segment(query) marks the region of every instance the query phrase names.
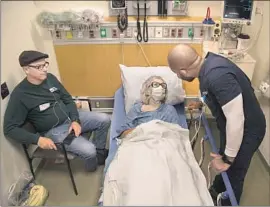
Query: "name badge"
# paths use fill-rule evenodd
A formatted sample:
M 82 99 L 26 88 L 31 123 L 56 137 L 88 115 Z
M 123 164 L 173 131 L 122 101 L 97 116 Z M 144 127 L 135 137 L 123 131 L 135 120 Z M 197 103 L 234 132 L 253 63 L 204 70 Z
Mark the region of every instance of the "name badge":
M 58 90 L 56 87 L 53 87 L 49 89 L 51 93 L 52 91 L 52 93 Z
M 206 91 L 205 91 L 201 93 L 203 94 L 201 95 L 205 96 L 209 93 Z
M 40 112 L 41 111 L 43 111 L 49 108 L 50 107 L 50 103 L 44 103 L 46 104 L 39 105 Z

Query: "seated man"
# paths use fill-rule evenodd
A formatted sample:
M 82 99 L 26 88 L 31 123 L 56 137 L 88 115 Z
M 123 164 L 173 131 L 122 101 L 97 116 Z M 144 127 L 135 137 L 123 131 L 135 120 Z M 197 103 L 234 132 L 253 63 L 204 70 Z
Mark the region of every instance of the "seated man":
M 13 139 L 21 143 L 30 144 L 37 144 L 40 148 L 47 149 L 57 149 L 56 143 L 62 142 L 72 130 L 76 136 L 70 144 L 66 146 L 67 151 L 73 153 L 86 161 L 86 169 L 89 171 L 95 171 L 98 164 L 103 165 L 107 156 L 107 151 L 105 148 L 108 130 L 110 123 L 110 118 L 105 114 L 84 111 L 78 112 L 75 104 L 71 96 L 55 76 L 47 72 L 49 64 L 45 59 L 48 58 L 48 55 L 35 51 L 23 51 L 19 57 L 19 62 L 25 72 L 27 77 L 16 86 L 11 95 L 4 118 L 4 133 L 6 137 Z M 25 122 L 30 122 L 39 134 L 31 133 L 21 128 Z M 87 139 L 81 136 L 81 133 L 86 133 L 95 130 L 95 136 L 93 143 Z
M 128 113 L 124 122 L 122 126 L 117 130 L 118 136 L 115 138 L 123 138 L 130 133 L 139 125 L 143 123 L 146 123 L 155 119 L 161 120 L 167 122 L 176 124 L 180 124 L 180 120 L 176 110 L 173 105 L 165 104 L 168 91 L 167 85 L 163 79 L 159 76 L 150 76 L 143 84 L 141 90 L 141 101 L 134 104 Z M 106 160 L 106 164 L 104 170 L 104 174 L 106 174 L 108 168 L 110 163 L 114 157 L 114 155 L 112 155 Z

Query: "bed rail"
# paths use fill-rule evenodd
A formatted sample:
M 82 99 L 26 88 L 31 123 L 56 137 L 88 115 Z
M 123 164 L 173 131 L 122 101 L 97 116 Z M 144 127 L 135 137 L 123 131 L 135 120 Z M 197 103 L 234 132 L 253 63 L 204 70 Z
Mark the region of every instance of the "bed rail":
M 236 200 L 235 195 L 232 188 L 230 181 L 226 172 L 222 172 L 221 174 L 226 188 L 226 191 L 221 194 L 222 199 L 223 198 L 228 198 L 229 196 L 230 201 L 233 207 L 234 206 L 238 206 L 238 204 Z M 210 129 L 208 122 L 204 113 L 202 111 L 201 120 L 206 132 L 206 135 L 202 138 L 206 141 L 207 140 L 210 142 L 211 148 L 213 152 L 218 154 L 218 150 L 215 143 L 215 140 Z

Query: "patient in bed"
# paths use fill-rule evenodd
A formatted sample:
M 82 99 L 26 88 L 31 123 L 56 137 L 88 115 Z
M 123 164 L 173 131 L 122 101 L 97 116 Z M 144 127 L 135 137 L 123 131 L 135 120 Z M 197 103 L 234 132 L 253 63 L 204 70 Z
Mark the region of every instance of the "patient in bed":
M 156 119 L 175 124 L 179 124 L 180 122 L 178 115 L 175 108 L 171 105 L 165 104 L 166 100 L 168 91 L 166 82 L 159 76 L 152 76 L 146 80 L 143 84 L 141 90 L 141 101 L 135 103 L 128 113 L 124 122 L 120 129 L 117 131 L 121 139 L 128 134 L 133 130 L 139 125 Z

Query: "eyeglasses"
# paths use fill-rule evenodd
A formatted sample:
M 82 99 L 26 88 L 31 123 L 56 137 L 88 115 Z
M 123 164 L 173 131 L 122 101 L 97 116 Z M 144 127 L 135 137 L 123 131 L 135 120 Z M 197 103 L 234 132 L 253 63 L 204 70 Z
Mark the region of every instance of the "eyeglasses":
M 166 83 L 152 82 L 151 86 L 154 88 L 156 88 L 160 86 L 164 89 L 168 88 L 167 87 L 167 84 Z
M 36 69 L 40 71 L 44 70 L 45 67 L 46 69 L 49 65 L 49 62 L 45 62 L 44 64 L 36 65 L 28 65 L 28 66 Z

